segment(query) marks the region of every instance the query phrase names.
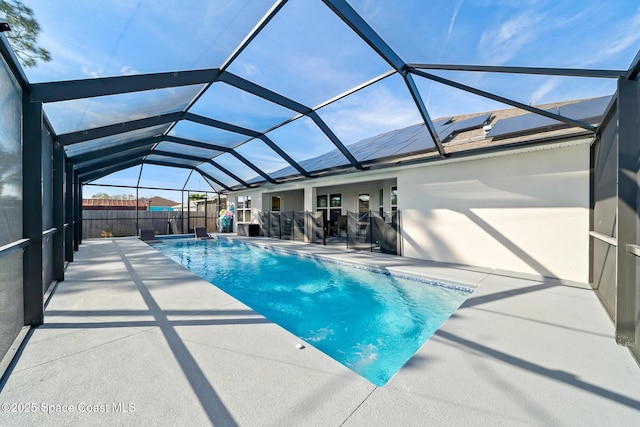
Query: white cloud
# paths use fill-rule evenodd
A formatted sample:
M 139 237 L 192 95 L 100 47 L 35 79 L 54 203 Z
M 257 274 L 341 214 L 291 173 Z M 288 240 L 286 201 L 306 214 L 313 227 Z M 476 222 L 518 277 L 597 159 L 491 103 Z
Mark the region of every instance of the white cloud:
M 459 0 L 455 7 L 449 26 L 446 40 L 448 41 L 450 39 L 454 26 L 456 18 L 459 12 L 463 2 L 463 0 Z
M 478 49 L 481 56 L 487 63 L 498 64 L 503 64 L 517 55 L 522 49 L 526 45 L 537 38 L 540 33 L 540 24 L 544 17 L 529 10 L 512 17 L 502 24 L 488 29 L 483 32 L 479 42 Z
M 355 94 L 350 96 L 340 104 L 341 108 L 333 110 L 327 114 L 322 114 L 322 110 L 320 110 L 321 115 L 344 143 L 349 144 L 378 134 L 412 125 L 421 122 L 421 118 L 413 101 L 407 97 L 400 97 L 384 87 L 376 87 L 371 89 L 366 97 Z
M 131 75 L 140 74 L 138 70 L 137 70 L 133 67 L 126 65 L 127 66 L 123 66 L 120 70 L 120 74 L 123 75 Z
M 98 71 L 94 70 L 91 70 L 89 67 L 85 66 L 81 66 L 82 74 L 83 74 L 90 78 L 97 78 L 102 77 L 102 73 Z
M 529 102 L 534 105 L 537 104 L 547 102 L 545 99 L 545 96 L 550 93 L 561 85 L 561 78 L 551 78 L 539 86 L 532 94 Z
M 610 37 L 600 39 L 601 47 L 591 56 L 589 60 L 585 61 L 581 66 L 585 66 L 605 61 L 619 54 L 633 46 L 640 44 L 640 7 L 626 22 L 622 22 L 612 27 L 607 34 Z
M 250 63 L 244 63 L 243 62 L 242 67 L 244 71 L 244 75 L 249 76 L 254 76 L 258 74 L 258 67 L 256 64 Z

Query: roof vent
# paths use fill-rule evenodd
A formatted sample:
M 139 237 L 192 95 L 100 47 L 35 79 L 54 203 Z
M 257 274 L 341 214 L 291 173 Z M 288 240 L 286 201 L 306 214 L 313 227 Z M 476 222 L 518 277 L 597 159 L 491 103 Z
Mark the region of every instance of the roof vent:
M 492 125 L 490 124 L 486 124 L 488 125 L 483 126 L 484 135 L 486 136 L 491 129 L 492 129 Z

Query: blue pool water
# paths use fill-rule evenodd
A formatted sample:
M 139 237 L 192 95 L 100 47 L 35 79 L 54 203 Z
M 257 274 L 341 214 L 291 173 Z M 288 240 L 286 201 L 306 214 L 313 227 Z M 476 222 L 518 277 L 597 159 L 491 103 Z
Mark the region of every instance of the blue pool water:
M 242 242 L 224 239 L 197 241 L 191 239 L 168 241 L 153 246 L 158 250 L 258 312 L 322 351 L 378 386 L 384 385 L 451 315 L 471 293 L 467 290 L 426 281 L 413 280 L 340 264 L 263 248 Z

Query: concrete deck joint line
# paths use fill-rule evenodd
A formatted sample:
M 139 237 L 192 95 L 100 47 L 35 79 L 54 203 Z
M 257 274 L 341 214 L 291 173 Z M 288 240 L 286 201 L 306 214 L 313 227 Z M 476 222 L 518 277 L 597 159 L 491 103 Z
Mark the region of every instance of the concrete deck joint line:
M 360 403 L 357 407 L 355 407 L 353 411 L 348 415 L 340 425 L 340 427 L 344 426 L 346 422 L 350 419 L 355 412 L 359 410 L 359 409 L 371 396 L 378 388 L 376 385 L 371 391 Z

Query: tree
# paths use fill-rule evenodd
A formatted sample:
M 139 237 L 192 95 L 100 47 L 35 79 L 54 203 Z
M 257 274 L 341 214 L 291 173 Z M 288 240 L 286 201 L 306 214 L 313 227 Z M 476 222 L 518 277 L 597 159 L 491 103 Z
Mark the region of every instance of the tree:
M 40 27 L 34 16 L 33 10 L 25 5 L 19 0 L 0 0 L 0 16 L 4 16 L 8 23 L 11 29 L 6 35 L 15 53 L 24 67 L 31 67 L 36 65 L 40 61 L 47 62 L 51 60 L 51 56 L 48 50 L 38 46 L 37 39 L 40 31 Z
M 92 199 L 102 199 L 123 200 L 135 200 L 136 196 L 132 194 L 108 195 L 110 194 L 104 193 L 96 193 L 91 196 Z
M 91 198 L 94 199 L 110 199 L 111 197 L 109 194 L 105 193 L 94 193 Z
M 189 200 L 195 201 L 196 200 L 202 200 L 206 199 L 206 194 L 198 193 L 194 193 L 189 195 Z

